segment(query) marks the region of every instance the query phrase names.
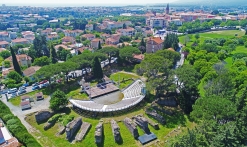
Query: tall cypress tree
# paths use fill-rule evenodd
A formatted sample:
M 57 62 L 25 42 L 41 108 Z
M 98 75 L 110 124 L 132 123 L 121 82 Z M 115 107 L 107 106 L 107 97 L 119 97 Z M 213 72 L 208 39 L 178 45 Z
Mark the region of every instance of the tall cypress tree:
M 103 77 L 103 73 L 100 62 L 99 63 L 98 57 L 95 57 L 93 63 L 92 71 L 94 75 L 95 78 L 98 79 L 102 79 Z
M 50 56 L 52 63 L 56 63 L 57 62 L 57 58 L 56 60 L 57 57 L 57 54 L 54 47 L 52 43 L 50 45 Z
M 22 72 L 20 66 L 18 62 L 15 54 L 11 46 L 10 49 L 12 57 L 12 61 L 15 71 L 21 75 L 22 75 Z
M 101 42 L 99 40 L 98 49 L 102 49 Z

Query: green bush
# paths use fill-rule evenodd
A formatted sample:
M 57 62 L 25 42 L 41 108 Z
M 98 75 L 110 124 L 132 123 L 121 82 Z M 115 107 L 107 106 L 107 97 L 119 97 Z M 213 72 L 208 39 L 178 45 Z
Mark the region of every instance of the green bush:
M 15 118 L 15 116 L 11 114 L 8 114 L 4 116 L 3 117 L 4 120 L 9 120 Z
M 61 118 L 61 114 L 55 114 L 55 115 L 51 117 L 48 121 L 48 123 L 52 123 L 56 122 L 59 118 L 60 116 Z
M 2 118 L 5 123 L 7 123 L 8 128 L 12 135 L 17 138 L 19 142 L 23 144 L 24 146 L 29 147 L 41 147 L 41 145 L 37 142 L 33 136 L 29 134 L 27 130 L 23 125 L 19 119 L 15 116 L 12 117 L 14 118 L 8 119 L 11 117 L 5 115 L 12 114 L 9 108 L 1 101 L 0 102 L 0 118 Z M 13 124 L 14 123 L 16 124 Z
M 60 121 L 63 125 L 64 126 L 65 126 L 74 119 L 74 116 L 72 115 L 64 115 L 63 117 L 59 118 L 59 123 Z

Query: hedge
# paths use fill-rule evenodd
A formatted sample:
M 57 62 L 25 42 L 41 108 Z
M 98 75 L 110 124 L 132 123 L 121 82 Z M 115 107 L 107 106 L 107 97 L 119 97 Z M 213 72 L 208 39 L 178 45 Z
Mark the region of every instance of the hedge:
M 24 146 L 29 147 L 41 147 L 41 146 L 34 137 L 30 134 L 29 133 L 25 127 L 21 122 L 18 117 L 14 116 L 10 116 L 12 113 L 8 107 L 1 101 L 0 102 L 0 119 L 1 117 L 5 124 L 7 124 L 9 130 L 13 136 L 17 138 L 19 142 L 23 144 Z M 11 124 L 14 122 L 16 124 Z M 8 121 L 9 125 L 7 123 Z

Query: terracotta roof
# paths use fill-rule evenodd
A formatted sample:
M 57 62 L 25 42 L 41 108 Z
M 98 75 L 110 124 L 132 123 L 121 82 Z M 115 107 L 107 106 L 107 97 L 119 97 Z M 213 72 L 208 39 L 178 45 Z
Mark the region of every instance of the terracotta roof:
M 140 40 L 133 40 L 132 42 L 140 43 L 142 41 Z
M 24 75 L 29 77 L 30 76 L 31 76 L 37 72 L 35 71 L 37 71 L 42 67 L 36 66 L 32 66 L 23 71 L 23 73 Z
M 30 96 L 26 95 L 22 96 L 21 95 L 21 100 L 30 98 Z
M 90 41 L 93 42 L 99 42 L 99 40 L 102 44 L 103 40 L 96 38 L 94 39 Z
M 38 97 L 43 96 L 43 94 L 44 93 L 40 92 L 35 94 L 37 98 Z
M 0 52 L 5 51 L 7 49 L 3 48 L 0 48 Z
M 9 75 L 7 74 L 11 71 L 14 71 L 13 67 L 10 68 L 6 70 L 3 70 L 2 72 L 2 76 L 4 76 Z
M 134 56 L 133 54 L 133 58 L 137 59 L 142 60 L 144 59 L 144 55 L 142 54 L 138 54 L 140 55 L 135 54 Z
M 164 43 L 163 42 L 163 40 L 159 37 L 153 37 L 148 39 L 151 40 L 157 43 L 158 44 Z
M 28 42 L 28 40 L 24 38 L 19 38 L 12 40 L 12 42 L 17 43 L 24 42 Z
M 174 51 L 176 51 L 172 48 L 168 48 L 167 50 Z
M 60 47 L 61 47 L 67 50 L 68 48 L 68 47 L 62 44 L 58 45 L 57 45 L 54 47 L 57 51 L 59 48 Z
M 82 35 L 82 36 L 87 38 L 94 37 L 96 36 L 93 34 L 86 34 Z
M 9 43 L 10 42 L 4 41 L 0 41 L 0 45 L 8 45 Z
M 21 106 L 28 105 L 30 105 L 30 102 L 28 101 L 23 101 L 22 103 L 21 101 Z
M 8 32 L 4 31 L 5 32 L 0 32 L 0 35 L 5 35 L 5 36 L 9 34 Z

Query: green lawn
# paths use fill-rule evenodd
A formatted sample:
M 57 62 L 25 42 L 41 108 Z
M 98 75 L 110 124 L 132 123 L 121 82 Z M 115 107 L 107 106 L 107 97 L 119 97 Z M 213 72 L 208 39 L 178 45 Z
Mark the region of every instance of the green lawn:
M 110 79 L 116 82 L 117 86 L 118 85 L 118 81 L 120 81 L 120 85 L 119 88 L 122 89 L 126 87 L 132 83 L 134 81 L 132 80 L 131 79 L 138 79 L 139 77 L 139 76 L 135 74 L 131 74 L 123 72 L 118 72 L 116 73 L 115 73 L 111 75 L 110 74 Z M 131 80 L 129 80 L 126 79 L 130 79 Z M 127 81 L 126 81 L 124 80 L 128 80 Z
M 21 101 L 21 96 L 17 96 L 17 97 L 9 99 L 9 103 L 10 101 L 13 105 L 18 106 L 20 105 Z M 38 90 L 28 93 L 29 94 L 23 94 L 26 95 L 30 96 L 30 98 L 34 98 L 35 101 L 35 94 L 39 92 L 43 92 L 44 96 L 45 99 L 46 97 L 47 99 L 48 95 L 45 95 L 43 91 L 45 90 L 44 89 Z
M 110 147 L 121 146 L 127 147 L 131 147 L 142 146 L 139 141 L 135 140 L 127 128 L 122 121 L 126 117 L 131 117 L 138 114 L 144 114 L 145 117 L 149 117 L 144 113 L 144 110 L 139 108 L 128 113 L 123 115 L 112 117 L 106 117 L 101 119 L 104 121 L 104 144 L 100 146 Z M 34 115 L 29 115 L 31 116 L 27 116 L 26 121 L 30 123 L 34 127 L 39 131 L 32 133 L 40 142 L 43 146 L 52 146 L 57 147 L 62 146 L 71 147 L 69 146 L 77 147 L 81 147 L 96 146 L 94 142 L 94 138 L 95 126 L 98 124 L 99 120 L 90 118 L 82 117 L 82 121 L 88 122 L 92 124 L 92 126 L 90 130 L 82 142 L 80 142 L 73 144 L 65 140 L 65 134 L 58 137 L 54 135 L 57 133 L 59 127 L 59 123 L 56 123 L 53 127 L 46 131 L 43 130 L 44 124 L 37 124 L 35 121 Z M 160 130 L 156 130 L 149 126 L 150 130 L 155 134 L 160 141 L 159 144 L 164 147 L 165 141 L 164 137 L 170 132 L 175 129 L 179 126 L 185 130 L 186 130 L 186 126 L 190 128 L 195 126 L 194 123 L 190 122 L 186 115 L 184 115 L 179 112 L 175 115 L 171 116 L 164 115 L 168 123 L 164 126 L 159 124 Z M 120 128 L 120 131 L 123 142 L 122 144 L 115 143 L 112 132 L 110 122 L 111 118 L 117 121 Z M 74 115 L 76 118 L 80 116 L 73 111 L 67 108 L 66 113 L 68 115 Z M 138 131 L 140 135 L 144 134 L 143 130 L 138 127 Z M 151 118 L 154 122 L 158 122 Z

